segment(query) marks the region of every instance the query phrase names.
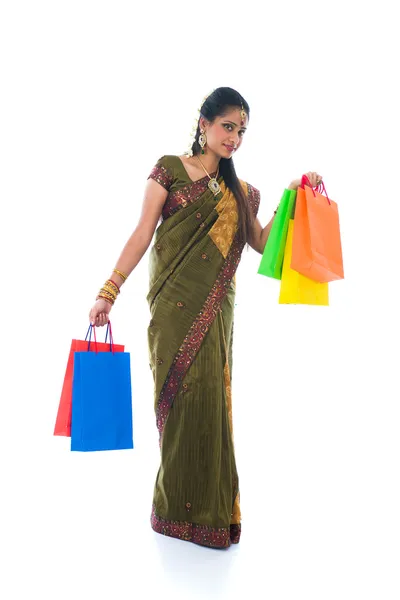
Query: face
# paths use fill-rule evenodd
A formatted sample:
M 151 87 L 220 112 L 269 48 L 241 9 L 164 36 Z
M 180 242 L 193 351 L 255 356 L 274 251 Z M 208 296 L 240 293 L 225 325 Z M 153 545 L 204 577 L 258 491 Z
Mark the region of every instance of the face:
M 215 121 L 211 124 L 202 118 L 200 123 L 206 131 L 208 149 L 213 151 L 216 155 L 222 158 L 231 158 L 241 145 L 248 123 L 248 116 L 245 117 L 243 127 L 241 124 L 241 115 L 240 117 L 241 108 L 233 108 L 223 117 L 216 117 Z

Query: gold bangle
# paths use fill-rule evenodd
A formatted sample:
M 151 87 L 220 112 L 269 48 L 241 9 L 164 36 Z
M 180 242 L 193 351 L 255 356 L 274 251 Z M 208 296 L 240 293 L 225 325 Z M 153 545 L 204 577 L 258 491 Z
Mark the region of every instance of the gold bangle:
M 115 301 L 117 297 L 117 296 L 115 293 L 111 292 L 105 288 L 101 288 L 100 292 L 98 292 L 105 295 L 108 297 L 109 297 Z
M 120 293 L 120 289 L 118 287 L 113 281 L 109 280 L 108 279 L 105 283 L 105 286 L 110 288 L 114 290 L 118 294 Z
M 103 299 L 112 305 L 115 303 L 110 299 L 106 297 L 101 294 L 97 294 L 99 295 L 96 298 L 96 300 L 101 299 Z
M 129 277 L 120 271 L 116 269 L 114 269 L 113 272 L 117 273 L 123 280 L 125 282 L 127 279 Z
M 103 289 L 105 289 L 109 291 L 115 295 L 118 295 L 118 291 L 113 287 L 105 283 L 102 288 Z
M 120 293 L 118 288 L 114 285 L 108 282 L 106 282 L 103 287 L 103 289 L 105 289 L 111 292 L 117 296 Z
M 112 292 L 104 287 L 100 289 L 99 293 L 103 294 L 111 298 L 115 301 L 117 297 L 118 296 L 114 293 L 116 292 Z

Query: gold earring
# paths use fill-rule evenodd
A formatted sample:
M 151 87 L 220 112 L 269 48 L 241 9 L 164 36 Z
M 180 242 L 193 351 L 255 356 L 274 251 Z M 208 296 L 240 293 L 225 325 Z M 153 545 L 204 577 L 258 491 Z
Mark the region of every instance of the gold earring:
M 201 147 L 201 154 L 205 154 L 204 149 L 205 145 L 206 147 L 207 139 L 205 133 L 205 132 L 201 127 L 200 131 L 200 135 L 198 139 L 199 144 Z

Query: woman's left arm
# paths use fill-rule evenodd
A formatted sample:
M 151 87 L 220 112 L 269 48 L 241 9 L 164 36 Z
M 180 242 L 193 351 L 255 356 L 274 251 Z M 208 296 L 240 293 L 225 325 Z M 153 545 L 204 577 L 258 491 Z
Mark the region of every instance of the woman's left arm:
M 262 226 L 258 218 L 255 219 L 253 226 L 252 234 L 252 238 L 249 240 L 249 244 L 254 250 L 260 254 L 263 254 L 268 237 L 272 226 L 275 215 L 264 228 Z

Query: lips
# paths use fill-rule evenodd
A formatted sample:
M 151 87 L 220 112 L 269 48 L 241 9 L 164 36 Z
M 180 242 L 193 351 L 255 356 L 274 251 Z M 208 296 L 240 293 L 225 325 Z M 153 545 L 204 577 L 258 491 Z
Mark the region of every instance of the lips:
M 232 150 L 233 152 L 235 148 L 231 146 L 225 145 L 224 143 L 224 145 L 228 150 L 232 152 Z

